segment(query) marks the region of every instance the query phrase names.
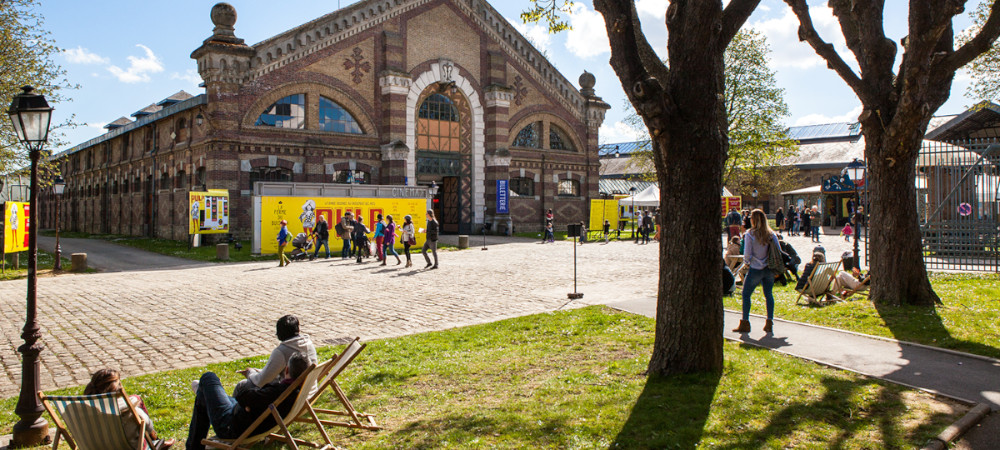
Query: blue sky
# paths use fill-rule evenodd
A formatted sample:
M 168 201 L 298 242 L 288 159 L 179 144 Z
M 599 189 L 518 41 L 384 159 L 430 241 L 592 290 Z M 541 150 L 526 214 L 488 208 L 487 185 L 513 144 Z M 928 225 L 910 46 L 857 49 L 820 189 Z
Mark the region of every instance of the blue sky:
M 77 122 L 87 124 L 65 134 L 70 146 L 104 133 L 103 125 L 139 110 L 182 89 L 194 95 L 202 93 L 194 59 L 189 56 L 213 30 L 209 14 L 214 1 L 174 0 L 167 2 L 105 1 L 92 3 L 67 0 L 42 1 L 41 11 L 56 43 L 65 50 L 58 62 L 67 70 L 70 81 L 81 85 L 81 89 L 67 93 L 74 101 L 55 105 L 57 118 L 75 114 Z M 785 120 L 788 126 L 856 120 L 861 105 L 851 90 L 796 36 L 797 22 L 789 9 L 781 0 L 764 0 L 747 24 L 765 33 L 772 50 L 771 67 L 776 70 L 779 86 L 785 89 L 792 115 Z M 596 93 L 612 105 L 601 133 L 601 143 L 621 142 L 636 138 L 622 122 L 625 97 L 620 84 L 608 63 L 610 52 L 601 16 L 593 10 L 591 1 L 578 1 L 569 19 L 574 30 L 551 36 L 540 26 L 519 24 L 518 14 L 529 6 L 528 0 L 491 0 L 492 5 L 540 48 L 567 79 L 575 82 L 585 69 L 597 77 Z M 237 9 L 236 35 L 251 45 L 328 13 L 338 8 L 338 1 L 293 0 L 269 1 L 229 0 Z M 666 31 L 664 19 L 667 0 L 636 0 L 646 38 L 662 56 L 666 56 Z M 841 54 L 849 57 L 837 24 L 825 2 L 811 2 L 814 23 L 825 40 L 834 42 Z M 906 33 L 906 1 L 887 0 L 885 30 L 897 43 Z M 969 76 L 960 72 L 954 85 L 951 98 L 936 114 L 958 114 L 973 101 L 964 96 Z M 970 25 L 967 17 L 959 17 L 954 25 L 958 31 Z M 352 4 L 354 0 L 341 0 L 341 6 Z

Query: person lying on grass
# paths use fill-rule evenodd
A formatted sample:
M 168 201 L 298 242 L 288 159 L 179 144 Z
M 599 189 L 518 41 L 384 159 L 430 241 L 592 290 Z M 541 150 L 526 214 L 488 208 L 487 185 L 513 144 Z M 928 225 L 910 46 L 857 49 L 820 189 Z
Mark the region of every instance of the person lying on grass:
M 205 373 L 200 379 L 192 383 L 192 387 L 195 392 L 195 401 L 185 449 L 206 449 L 201 440 L 207 437 L 210 425 L 220 439 L 237 439 L 296 379 L 311 366 L 308 357 L 302 353 L 295 353 L 289 360 L 282 379 L 266 384 L 262 387 L 252 385 L 238 393 L 235 398 L 227 395 L 218 376 L 212 372 Z M 298 393 L 296 392 L 287 397 L 277 408 L 281 416 L 287 415 L 293 406 Z M 265 432 L 276 425 L 273 416 L 269 416 L 254 430 L 254 434 Z

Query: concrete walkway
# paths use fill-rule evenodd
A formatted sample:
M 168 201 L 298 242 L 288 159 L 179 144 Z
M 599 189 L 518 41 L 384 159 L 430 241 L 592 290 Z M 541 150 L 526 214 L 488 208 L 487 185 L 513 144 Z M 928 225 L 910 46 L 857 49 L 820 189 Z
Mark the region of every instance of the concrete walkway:
M 88 266 L 107 272 L 112 272 L 173 269 L 185 267 L 191 267 L 209 264 L 160 254 L 118 244 L 106 240 L 96 239 L 60 238 L 61 253 L 63 257 L 68 258 L 73 253 L 87 253 Z M 55 247 L 55 237 L 38 236 L 38 248 L 52 253 Z M 69 266 L 63 268 L 69 271 Z
M 973 429 L 959 444 L 971 449 L 995 449 L 1000 448 L 1000 384 L 1000 360 L 883 338 L 864 335 L 808 324 L 775 319 L 774 334 L 763 333 L 764 317 L 751 315 L 752 332 L 744 334 L 732 332 L 740 320 L 740 312 L 725 310 L 724 338 L 764 348 L 899 384 L 922 389 L 971 403 L 987 403 L 994 412 L 978 427 Z M 655 317 L 656 301 L 652 297 L 612 303 L 607 306 L 650 317 Z

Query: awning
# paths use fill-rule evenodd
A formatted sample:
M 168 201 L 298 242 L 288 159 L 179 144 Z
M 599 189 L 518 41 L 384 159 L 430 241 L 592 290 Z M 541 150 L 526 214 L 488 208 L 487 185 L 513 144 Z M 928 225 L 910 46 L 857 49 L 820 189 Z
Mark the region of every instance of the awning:
M 817 195 L 822 193 L 822 185 L 816 185 L 791 191 L 783 192 L 780 194 L 784 196 L 793 195 Z

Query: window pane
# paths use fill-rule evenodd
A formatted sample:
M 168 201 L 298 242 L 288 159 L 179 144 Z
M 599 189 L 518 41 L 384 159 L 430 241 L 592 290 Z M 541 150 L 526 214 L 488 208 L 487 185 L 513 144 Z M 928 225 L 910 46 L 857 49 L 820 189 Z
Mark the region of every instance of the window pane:
M 320 97 L 319 110 L 319 128 L 323 131 L 358 134 L 362 134 L 360 127 L 354 117 L 341 106 L 335 102 L 325 97 Z
M 540 148 L 538 136 L 538 130 L 541 128 L 540 123 L 536 122 L 537 123 L 532 123 L 522 129 L 515 138 L 513 145 L 515 147 Z
M 305 94 L 296 94 L 285 97 L 279 100 L 267 108 L 259 117 L 255 124 L 258 126 L 267 126 L 281 128 L 304 129 L 305 119 Z
M 572 142 L 564 131 L 556 125 L 550 123 L 549 144 L 550 144 L 549 148 L 557 150 L 575 150 L 572 144 Z
M 417 149 L 422 150 L 458 152 L 459 148 L 459 131 L 457 110 L 452 101 L 441 94 L 433 94 L 424 101 L 419 110 L 417 124 Z

